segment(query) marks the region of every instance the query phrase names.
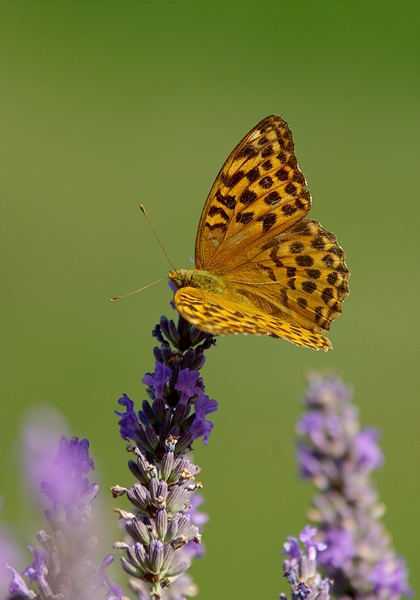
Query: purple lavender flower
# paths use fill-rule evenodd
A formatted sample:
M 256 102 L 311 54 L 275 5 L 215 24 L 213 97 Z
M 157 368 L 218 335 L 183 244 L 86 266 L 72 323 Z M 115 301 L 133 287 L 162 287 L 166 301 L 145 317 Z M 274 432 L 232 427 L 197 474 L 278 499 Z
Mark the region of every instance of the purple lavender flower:
M 217 403 L 206 395 L 203 381 L 199 371 L 205 361 L 204 352 L 214 344 L 213 337 L 198 330 L 180 317 L 177 325 L 164 316 L 152 334 L 161 344 L 154 348 L 155 369 L 141 380 L 147 387 L 148 400 L 143 401 L 141 410 L 137 413 L 133 402 L 125 394 L 119 401 L 126 411 L 115 413 L 119 416 L 120 436 L 135 443 L 127 447 L 137 459 L 130 460 L 128 466 L 137 481 L 130 489 L 113 486 L 114 498 L 125 494 L 134 508 L 133 512 L 117 509 L 128 537 L 124 541 L 115 543 L 114 547 L 125 551 L 126 555 L 121 559 L 122 567 L 131 576 L 130 585 L 141 600 L 151 598 L 181 600 L 187 595 L 195 595 L 197 588 L 186 572 L 193 558 L 201 556 L 202 552 L 199 545 L 201 540 L 200 526 L 206 519 L 195 510 L 199 501 L 191 494 L 202 486 L 195 478 L 200 469 L 185 456 L 191 451 L 193 442 L 201 437 L 206 445 L 213 426 L 205 417 L 217 409 Z
M 0 526 L 0 598 L 6 598 L 8 592 L 10 581 L 10 572 L 6 565 L 9 563 L 21 567 L 24 565 L 24 560 L 22 552 L 11 530 L 5 526 Z
M 318 559 L 328 577 L 334 580 L 334 595 L 342 598 L 396 600 L 402 595 L 411 596 L 412 592 L 407 582 L 407 573 L 404 561 L 395 554 L 388 534 L 379 519 L 383 512 L 378 502 L 378 495 L 370 479 L 370 473 L 383 465 L 383 456 L 378 446 L 379 433 L 371 428 L 360 429 L 357 407 L 351 403 L 351 389 L 334 376 L 324 377 L 314 375 L 309 378 L 309 388 L 302 402 L 307 410 L 298 422 L 297 431 L 302 437 L 298 442 L 298 457 L 302 478 L 309 478 L 321 493 L 314 497 L 310 516 L 322 532 L 322 539 L 328 547 L 318 555 Z
M 178 372 L 177 382 L 175 385 L 175 389 L 182 392 L 179 402 L 184 403 L 188 401 L 188 399 L 201 394 L 202 391 L 200 387 L 196 385 L 198 378 L 199 380 L 200 373 L 197 371 L 192 371 L 188 368 L 183 369 Z M 146 383 L 144 379 L 142 383 Z
M 162 400 L 165 386 L 169 381 L 171 374 L 171 369 L 164 365 L 156 361 L 155 366 L 155 372 L 152 374 L 146 374 L 143 378 L 141 382 L 153 388 L 156 399 Z
M 35 592 L 29 588 L 24 580 L 15 569 L 6 564 L 6 566 L 10 571 L 12 575 L 12 579 L 9 585 L 9 594 L 13 597 L 23 598 L 30 600 L 37 598 Z
M 59 454 L 50 473 L 49 482 L 42 482 L 41 486 L 44 493 L 51 501 L 51 507 L 43 512 L 51 528 L 51 534 L 41 530 L 36 534 L 39 544 L 36 548 L 30 547 L 34 561 L 21 574 L 29 579 L 29 585 L 11 566 L 12 578 L 9 588 L 10 595 L 17 594 L 27 599 L 38 598 L 44 599 L 59 598 L 67 598 L 71 600 L 90 600 L 94 598 L 123 598 L 121 589 L 115 584 L 110 584 L 105 574 L 105 569 L 113 560 L 113 555 L 107 555 L 97 573 L 89 557 L 91 550 L 96 546 L 97 540 L 90 535 L 88 525 L 91 515 L 91 502 L 98 492 L 98 484 L 91 484 L 85 476 L 94 466 L 89 454 L 89 441 L 75 438 L 69 440 L 63 437 L 60 441 Z M 35 586 L 37 593 L 31 588 Z M 100 595 L 99 590 L 105 592 Z
M 30 498 L 30 507 L 39 510 L 39 506 L 46 508 L 49 504 L 49 500 L 41 490 L 40 483 L 51 476 L 53 460 L 57 455 L 57 448 L 63 435 L 68 436 L 69 427 L 60 412 L 50 405 L 31 409 L 25 414 L 18 447 L 22 448 L 25 458 L 23 462 L 24 474 L 21 481 L 25 487 L 24 492 L 24 498 Z M 17 456 L 21 456 L 20 451 Z
M 317 530 L 307 525 L 302 531 L 299 537 L 305 548 L 305 553 L 301 548 L 298 539 L 292 536 L 288 537 L 288 542 L 284 543 L 285 551 L 281 554 L 289 555 L 288 559 L 283 561 L 283 570 L 284 574 L 291 586 L 291 600 L 329 600 L 329 592 L 332 586 L 332 582 L 327 579 L 322 579 L 320 574 L 317 571 L 317 552 L 325 550 L 326 545 L 314 539 L 317 534 Z M 280 596 L 281 600 L 287 600 L 286 595 L 282 593 Z
M 125 408 L 125 412 L 115 412 L 120 418 L 120 435 L 126 440 L 132 440 L 148 460 L 161 460 L 164 455 L 168 437 L 176 441 L 174 448 L 175 455 L 183 454 L 189 451 L 193 442 L 200 437 L 207 443 L 213 424 L 205 419 L 208 414 L 217 410 L 217 403 L 204 394 L 204 385 L 198 370 L 205 362 L 204 352 L 214 344 L 213 336 L 204 333 L 188 324 L 184 319 L 180 318 L 177 327 L 174 322 L 162 317 L 160 323 L 152 333 L 161 343 L 161 348 L 154 347 L 155 365 L 155 373 L 147 373 L 141 381 L 148 386 L 147 393 L 152 402 L 143 401 L 142 410 L 137 414 L 134 409 L 134 403 L 125 395 L 119 399 L 119 403 Z M 174 347 L 172 351 L 170 344 Z

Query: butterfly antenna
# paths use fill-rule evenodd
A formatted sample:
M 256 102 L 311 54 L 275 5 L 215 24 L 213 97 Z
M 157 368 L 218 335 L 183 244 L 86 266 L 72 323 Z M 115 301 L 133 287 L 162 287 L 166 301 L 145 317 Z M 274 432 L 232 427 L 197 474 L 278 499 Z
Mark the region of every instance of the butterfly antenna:
M 176 271 L 177 271 L 170 259 L 158 235 L 153 224 L 146 211 L 145 207 L 141 203 L 140 208 L 140 209 L 146 218 L 154 233 L 156 238 L 164 253 L 169 263 L 175 272 Z
M 115 302 L 120 299 L 130 296 L 146 289 L 162 281 L 167 279 L 167 277 L 163 277 L 165 278 L 160 279 L 141 288 L 135 291 L 116 297 L 110 299 L 111 302 Z

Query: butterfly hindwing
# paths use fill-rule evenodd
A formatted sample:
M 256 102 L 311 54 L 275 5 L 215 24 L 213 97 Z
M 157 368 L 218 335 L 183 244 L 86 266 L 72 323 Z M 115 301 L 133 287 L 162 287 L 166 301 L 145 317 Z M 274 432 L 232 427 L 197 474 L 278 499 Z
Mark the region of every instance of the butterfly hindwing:
M 256 305 L 275 316 L 280 312 L 288 318 L 310 330 L 321 332 L 329 329 L 331 323 L 341 312 L 342 301 L 347 297 L 349 272 L 344 261 L 344 252 L 338 244 L 335 235 L 324 229 L 317 221 L 305 219 L 280 235 L 273 238 L 267 243 L 255 248 L 255 254 L 250 260 L 226 275 L 228 285 L 247 290 Z
M 331 342 L 323 336 L 304 329 L 296 325 L 259 312 L 252 307 L 246 307 L 230 300 L 222 295 L 212 294 L 194 287 L 184 287 L 177 291 L 174 298 L 175 305 L 179 313 L 190 323 L 203 331 L 214 334 L 258 334 L 285 339 L 297 345 L 325 351 L 332 347 Z

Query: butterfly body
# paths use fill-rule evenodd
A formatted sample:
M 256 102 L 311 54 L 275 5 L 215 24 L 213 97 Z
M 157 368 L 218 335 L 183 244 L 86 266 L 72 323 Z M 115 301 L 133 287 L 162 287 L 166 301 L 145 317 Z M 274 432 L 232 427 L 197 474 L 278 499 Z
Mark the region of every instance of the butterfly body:
M 195 249 L 195 269 L 174 271 L 168 275 L 178 289 L 174 297 L 175 307 L 184 318 L 201 330 L 215 334 L 248 333 L 281 337 L 301 346 L 326 350 L 332 347 L 331 342 L 322 335 L 341 312 L 341 304 L 348 294 L 349 272 L 344 261 L 345 256 L 334 235 L 322 227 L 319 222 L 305 218 L 310 209 L 311 199 L 304 176 L 298 168 L 290 128 L 281 117 L 273 115 L 264 119 L 244 137 L 228 158 L 215 181 L 203 209 L 197 233 Z

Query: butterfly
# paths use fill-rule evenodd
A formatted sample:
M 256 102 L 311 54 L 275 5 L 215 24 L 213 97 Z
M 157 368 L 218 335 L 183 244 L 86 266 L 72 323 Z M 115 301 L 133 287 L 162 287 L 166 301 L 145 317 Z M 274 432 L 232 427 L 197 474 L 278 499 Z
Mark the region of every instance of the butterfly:
M 169 278 L 177 288 L 174 297 L 175 307 L 183 318 L 202 331 L 214 334 L 263 334 L 276 338 L 283 338 L 297 345 L 327 351 L 333 345 L 323 334 L 342 310 L 342 303 L 349 293 L 348 284 L 349 272 L 345 263 L 345 253 L 337 243 L 335 235 L 322 227 L 318 221 L 306 218 L 311 206 L 311 197 L 304 177 L 297 164 L 291 130 L 285 120 L 272 114 L 259 122 L 239 143 L 224 163 L 210 191 L 200 218 L 195 243 L 195 269 L 170 271 Z

